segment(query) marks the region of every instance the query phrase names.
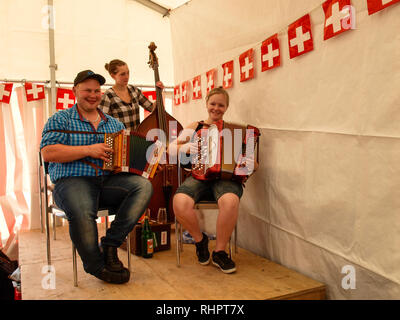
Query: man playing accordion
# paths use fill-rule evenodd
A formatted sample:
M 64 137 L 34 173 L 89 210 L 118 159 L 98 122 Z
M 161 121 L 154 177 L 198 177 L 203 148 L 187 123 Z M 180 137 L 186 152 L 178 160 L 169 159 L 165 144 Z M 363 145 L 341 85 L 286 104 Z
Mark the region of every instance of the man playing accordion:
M 122 172 L 117 174 L 101 170 L 103 161 L 108 161 L 113 149 L 103 142 L 105 133 L 114 133 L 125 129 L 122 123 L 98 109 L 101 98 L 100 86 L 105 83 L 104 77 L 89 70 L 81 71 L 76 77 L 73 89 L 77 102 L 72 108 L 58 112 L 48 119 L 42 133 L 41 152 L 44 161 L 49 163 L 48 169 L 51 181 L 55 184 L 53 195 L 56 203 L 65 213 L 68 219 L 70 236 L 82 260 L 85 271 L 104 281 L 112 283 L 124 283 L 129 281 L 130 273 L 118 258 L 117 250 L 147 207 L 153 191 L 150 181 L 140 176 Z M 99 207 L 112 208 L 115 218 L 105 236 L 101 240 L 101 251 L 98 242 L 98 233 L 96 220 Z

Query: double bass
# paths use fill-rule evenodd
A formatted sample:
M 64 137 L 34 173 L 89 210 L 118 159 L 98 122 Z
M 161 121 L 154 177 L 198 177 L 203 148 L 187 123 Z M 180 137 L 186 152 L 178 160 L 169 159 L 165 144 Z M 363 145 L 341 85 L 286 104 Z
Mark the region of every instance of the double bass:
M 152 182 L 154 192 L 148 207 L 150 210 L 150 215 L 153 220 L 157 219 L 158 208 L 166 208 L 167 212 L 168 222 L 174 222 L 174 217 L 173 208 L 171 199 L 178 186 L 178 179 L 176 159 L 165 154 L 162 162 L 159 166 L 161 170 L 157 173 Z M 146 135 L 159 132 L 158 139 L 165 143 L 165 151 L 170 142 L 176 139 L 183 128 L 181 124 L 165 110 L 162 94 L 162 89 L 156 86 L 156 108 L 141 122 L 136 131 L 142 134 Z M 157 47 L 153 41 L 148 47 L 150 51 L 148 65 L 154 70 L 155 84 L 160 80 L 158 68 L 158 59 L 155 53 Z M 153 139 L 156 136 L 152 135 Z

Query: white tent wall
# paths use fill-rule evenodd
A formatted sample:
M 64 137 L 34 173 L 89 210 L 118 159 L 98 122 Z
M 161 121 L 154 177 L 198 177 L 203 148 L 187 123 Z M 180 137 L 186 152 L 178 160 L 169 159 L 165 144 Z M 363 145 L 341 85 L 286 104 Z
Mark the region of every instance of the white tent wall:
M 399 108 L 400 62 L 400 4 L 395 4 L 369 17 L 366 0 L 352 0 L 356 13 L 356 28 L 326 41 L 323 40 L 324 13 L 321 0 L 296 1 L 292 0 L 255 0 L 251 1 L 227 0 L 192 0 L 189 4 L 173 11 L 170 17 L 173 49 L 175 86 L 201 74 L 203 98 L 206 91 L 206 72 L 214 67 L 218 70 L 217 85 L 222 85 L 222 64 L 234 59 L 234 86 L 229 90 L 231 101 L 225 120 L 252 124 L 262 129 L 260 169 L 247 183 L 241 203 L 238 227 L 239 245 L 254 252 L 327 284 L 328 299 L 396 299 L 400 298 L 400 187 L 400 117 Z M 314 50 L 298 58 L 289 60 L 287 26 L 307 13 L 311 15 Z M 278 31 L 281 50 L 281 67 L 261 73 L 260 43 Z M 191 100 L 174 108 L 174 116 L 184 125 L 207 117 L 204 100 Z M 255 79 L 240 84 L 238 56 L 250 48 L 255 48 Z
M 149 55 L 148 45 L 153 40 L 159 48 L 155 52 L 159 56 L 160 78 L 167 87 L 173 83 L 173 75 L 171 41 L 169 19 L 154 11 L 132 0 L 54 0 L 55 53 L 58 70 L 56 71 L 57 81 L 73 81 L 77 72 L 89 68 L 104 75 L 109 83 L 113 83 L 112 79 L 104 68 L 105 63 L 117 58 L 127 62 L 131 72 L 130 83 L 154 85 L 154 74 L 147 64 Z M 24 79 L 42 80 L 50 78 L 49 63 L 49 50 L 48 29 L 49 14 L 47 8 L 47 0 L 1 0 L 0 5 L 1 18 L 0 23 L 0 49 L 2 53 L 2 58 L 0 62 L 0 79 Z

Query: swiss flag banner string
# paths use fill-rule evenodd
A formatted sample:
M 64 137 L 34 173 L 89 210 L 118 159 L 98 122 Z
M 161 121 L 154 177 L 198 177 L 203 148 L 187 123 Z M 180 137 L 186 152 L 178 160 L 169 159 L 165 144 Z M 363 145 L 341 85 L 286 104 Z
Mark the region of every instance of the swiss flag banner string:
M 56 105 L 56 109 L 59 110 L 67 109 L 72 107 L 75 103 L 75 97 L 73 92 L 74 91 L 70 89 L 58 88 L 57 90 Z
M 325 17 L 324 22 L 323 35 L 323 39 L 327 40 L 337 36 L 345 32 L 355 28 L 356 16 L 356 12 L 351 0 L 323 0 L 324 2 L 313 8 L 308 13 L 289 25 L 288 27 L 276 33 L 257 45 L 261 44 L 260 49 L 261 53 L 260 58 L 261 71 L 264 72 L 281 66 L 281 44 L 279 40 L 279 35 L 287 34 L 288 40 L 289 58 L 293 59 L 310 52 L 314 50 L 314 41 L 310 13 L 322 9 Z M 255 78 L 255 72 L 254 47 L 242 53 L 238 58 L 240 82 L 248 81 Z M 175 105 L 179 105 L 181 101 L 187 102 L 186 94 L 181 96 L 180 86 L 183 92 L 191 83 L 193 90 L 191 96 L 193 100 L 202 99 L 201 79 L 202 75 L 198 75 L 186 84 L 179 85 L 175 87 Z M 223 89 L 229 89 L 233 87 L 234 79 L 234 59 L 222 64 L 222 77 L 221 81 Z M 399 2 L 400 0 L 362 0 L 367 4 L 368 10 L 368 14 L 371 15 Z M 205 85 L 207 94 L 217 86 L 217 79 L 218 73 L 216 67 L 205 73 Z
M 0 102 L 3 103 L 9 104 L 11 96 L 13 84 L 11 83 L 0 83 Z
M 45 94 L 44 85 L 40 85 L 32 83 L 26 82 L 25 85 L 25 89 L 27 101 L 35 101 L 45 99 Z
M 368 14 L 371 15 L 382 10 L 383 9 L 395 3 L 400 2 L 400 0 L 367 0 L 368 8 Z

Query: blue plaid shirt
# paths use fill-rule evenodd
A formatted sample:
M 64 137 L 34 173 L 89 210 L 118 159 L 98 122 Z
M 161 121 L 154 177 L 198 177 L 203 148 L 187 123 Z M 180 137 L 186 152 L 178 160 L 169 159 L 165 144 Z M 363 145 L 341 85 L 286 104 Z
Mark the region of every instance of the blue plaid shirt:
M 101 117 L 101 121 L 96 131 L 94 129 L 94 127 L 79 114 L 76 103 L 73 107 L 65 110 L 59 111 L 49 118 L 43 129 L 40 149 L 48 145 L 60 144 L 74 146 L 89 145 L 104 142 L 104 133 L 113 133 L 125 129 L 124 125 L 116 119 L 106 114 L 99 110 Z M 80 160 L 88 161 L 102 168 L 103 160 L 87 157 L 82 159 L 66 163 L 56 163 L 50 162 L 48 169 L 51 181 L 54 183 L 59 179 L 64 177 L 79 176 L 96 176 L 96 171 L 93 167 L 86 163 Z M 90 132 L 98 132 L 100 134 L 67 133 L 55 132 L 53 130 L 79 131 Z M 111 172 L 98 169 L 98 175 L 107 175 Z

